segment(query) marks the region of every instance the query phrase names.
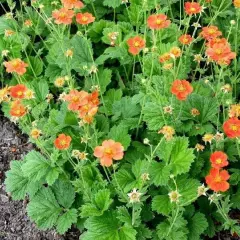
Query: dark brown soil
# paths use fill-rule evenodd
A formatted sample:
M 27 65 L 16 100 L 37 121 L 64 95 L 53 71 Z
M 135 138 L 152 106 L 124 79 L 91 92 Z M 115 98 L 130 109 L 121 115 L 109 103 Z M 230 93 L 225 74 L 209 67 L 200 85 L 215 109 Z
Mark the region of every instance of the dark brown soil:
M 28 142 L 28 138 L 25 136 L 20 134 L 15 125 L 5 118 L 0 114 L 0 240 L 75 240 L 79 239 L 79 231 L 73 230 L 67 233 L 66 236 L 59 236 L 54 230 L 48 231 L 40 231 L 36 228 L 35 224 L 30 221 L 27 216 L 25 208 L 27 204 L 23 201 L 12 201 L 10 196 L 6 193 L 4 183 L 5 176 L 5 172 L 9 169 L 9 164 L 11 160 L 18 160 L 22 158 L 25 153 L 29 152 L 33 148 L 32 144 Z

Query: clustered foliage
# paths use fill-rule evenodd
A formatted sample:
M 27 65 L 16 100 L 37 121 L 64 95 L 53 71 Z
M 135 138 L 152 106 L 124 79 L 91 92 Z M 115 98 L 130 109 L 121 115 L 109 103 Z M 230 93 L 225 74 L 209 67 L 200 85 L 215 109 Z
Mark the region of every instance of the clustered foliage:
M 240 157 L 239 142 L 240 133 L 239 68 L 240 0 L 199 0 L 195 2 L 178 0 L 58 0 L 42 0 L 22 1 L 0 0 L 1 9 L 6 12 L 0 18 L 1 81 L 0 100 L 4 114 L 17 124 L 37 148 L 30 152 L 20 161 L 12 160 L 10 169 L 6 174 L 6 188 L 14 200 L 29 199 L 27 208 L 28 216 L 41 229 L 55 228 L 62 235 L 74 224 L 81 230 L 81 240 L 135 240 L 154 239 L 177 240 L 196 240 L 206 236 L 212 237 L 219 231 L 228 230 L 234 235 L 240 235 L 240 229 L 231 212 L 240 209 L 239 164 Z

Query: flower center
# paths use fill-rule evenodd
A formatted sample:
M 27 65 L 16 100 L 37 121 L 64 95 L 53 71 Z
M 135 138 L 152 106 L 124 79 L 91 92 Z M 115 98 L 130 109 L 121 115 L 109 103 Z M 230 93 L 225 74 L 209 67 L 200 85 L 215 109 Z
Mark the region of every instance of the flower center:
M 17 62 L 19 61 L 13 61 L 12 65 L 14 66 L 12 67 L 17 67 L 19 63 Z
M 18 91 L 17 94 L 18 96 L 22 96 L 23 94 L 23 92 L 22 91 Z
M 63 18 L 67 17 L 66 16 L 66 13 L 60 13 L 60 17 Z
M 192 7 L 190 9 L 191 12 L 195 12 L 196 10 L 196 8 Z
M 221 50 L 223 49 L 216 49 L 215 53 L 218 55 L 221 55 L 223 51 Z
M 180 92 L 184 92 L 186 89 L 181 83 L 178 87 L 178 89 Z
M 220 158 L 219 157 L 216 161 L 217 164 L 221 164 L 222 163 L 222 159 Z
M 222 181 L 221 176 L 216 176 L 215 181 L 215 182 L 220 183 Z
M 214 29 L 210 29 L 209 32 L 209 34 L 214 34 L 216 31 Z
M 76 103 L 77 102 L 79 101 L 79 97 L 78 96 L 74 96 L 72 99 L 72 101 Z
M 66 140 L 61 140 L 60 143 L 61 146 L 65 146 L 66 144 Z
M 106 154 L 111 155 L 113 152 L 111 148 L 106 148 L 105 151 Z
M 139 47 L 140 45 L 139 41 L 136 41 L 134 44 L 135 47 Z
M 88 17 L 84 16 L 83 15 L 82 20 L 83 22 L 87 22 L 88 21 Z
M 238 126 L 234 125 L 231 125 L 231 129 L 234 131 L 237 131 L 238 130 Z
M 163 20 L 159 19 L 157 19 L 156 23 L 159 25 L 163 23 Z

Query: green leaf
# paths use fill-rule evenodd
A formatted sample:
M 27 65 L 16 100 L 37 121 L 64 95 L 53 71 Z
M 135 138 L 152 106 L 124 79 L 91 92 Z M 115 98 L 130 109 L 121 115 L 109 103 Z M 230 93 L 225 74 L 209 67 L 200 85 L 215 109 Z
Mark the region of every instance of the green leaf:
M 157 228 L 157 232 L 159 239 L 163 240 L 177 240 L 175 239 L 182 240 L 187 240 L 188 229 L 187 228 L 187 221 L 179 214 L 175 219 L 175 216 L 171 217 L 166 220 L 158 225 Z M 172 228 L 171 227 L 171 223 L 174 221 Z
M 62 210 L 57 201 L 53 193 L 50 188 L 43 188 L 35 195 L 37 196 L 33 197 L 27 207 L 27 212 L 31 220 L 35 221 L 39 228 L 44 230 L 52 228 L 56 223 L 59 215 Z
M 110 84 L 112 75 L 112 71 L 109 69 L 103 69 L 105 70 L 100 69 L 98 73 L 98 78 L 100 86 L 101 93 L 104 94 L 104 92 L 105 92 L 108 85 Z
M 97 70 L 99 71 L 98 72 L 96 77 L 96 74 L 95 77 L 87 78 L 85 82 L 85 88 L 89 89 L 93 86 L 95 85 L 99 85 L 101 93 L 104 94 L 104 91 L 105 93 L 107 87 L 111 82 L 112 72 L 111 70 L 106 68 L 106 69 L 101 68 Z
M 102 107 L 102 112 L 103 110 L 106 114 L 111 115 L 112 113 L 112 107 L 113 103 L 120 100 L 122 96 L 122 90 L 120 89 L 111 89 L 107 91 L 104 97 L 104 99 L 105 107 Z
M 188 223 L 189 235 L 189 240 L 198 240 L 200 239 L 200 235 L 204 233 L 204 232 L 207 228 L 208 227 L 208 223 L 206 218 L 204 214 L 199 212 L 197 212 L 193 217 L 189 219 Z
M 153 183 L 157 186 L 163 186 L 167 185 L 169 179 L 171 168 L 171 166 L 168 166 L 163 163 L 156 162 L 152 162 L 149 170 L 150 178 Z
M 74 201 L 75 197 L 75 193 L 74 189 L 72 185 L 69 181 L 61 179 L 60 179 L 56 181 L 52 187 L 52 189 L 54 193 L 59 204 L 65 208 L 70 208 L 72 205 Z
M 103 35 L 103 29 L 107 27 L 109 27 L 115 24 L 113 23 L 102 19 L 99 21 L 97 21 L 92 24 L 89 28 L 88 33 L 88 35 L 94 43 L 96 43 L 100 41 L 101 41 L 101 39 Z
M 143 119 L 147 124 L 149 130 L 154 130 L 152 131 L 160 130 L 165 124 L 163 114 L 163 110 L 161 106 L 161 105 L 153 103 L 147 103 L 143 110 Z
M 141 178 L 142 174 L 147 173 L 148 173 L 148 169 L 150 164 L 149 161 L 143 160 L 137 160 L 133 163 L 132 167 L 132 171 L 135 176 L 136 179 L 140 179 Z
M 231 199 L 232 207 L 235 208 L 240 209 L 240 189 L 238 189 L 238 191 L 234 194 L 233 194 Z
M 178 177 L 176 181 L 177 181 L 178 189 L 179 193 L 183 196 L 180 197 L 180 202 L 182 206 L 186 206 L 190 204 L 198 198 L 198 187 L 200 186 L 200 182 L 196 179 L 188 178 L 184 175 L 182 175 Z M 187 181 L 187 185 L 186 183 Z
M 118 59 L 118 60 L 122 66 L 123 65 L 129 64 L 132 62 L 132 58 L 129 55 L 127 50 L 123 44 L 120 44 L 120 46 L 111 47 L 107 48 L 101 56 L 96 59 L 96 64 L 100 65 L 104 64 L 105 61 L 109 59 Z
M 116 8 L 120 6 L 122 1 L 120 0 L 104 0 L 103 3 L 104 6 L 113 7 L 111 8 Z
M 50 185 L 50 186 L 54 184 L 54 182 L 58 179 L 60 172 L 59 168 L 55 167 L 56 168 L 51 168 L 46 177 L 47 184 Z
M 82 75 L 85 73 L 84 67 L 87 66 L 88 68 L 92 66 L 93 64 L 93 52 L 91 42 L 85 38 L 81 36 L 76 35 L 71 39 L 70 44 L 72 45 L 74 54 L 73 55 L 71 63 L 72 64 L 72 68 L 77 71 Z
M 141 225 L 136 229 L 137 231 L 137 235 L 136 239 L 138 240 L 153 239 L 152 236 L 152 231 L 144 225 L 143 224 Z
M 24 175 L 25 176 L 31 179 L 31 181 L 38 181 L 42 178 L 48 174 L 50 168 L 50 164 L 49 163 L 40 153 L 33 150 L 27 154 L 25 158 L 26 162 L 22 165 L 22 171 Z
M 42 114 L 42 117 L 44 113 L 49 106 L 49 104 L 45 101 L 43 102 L 42 102 L 38 104 L 31 109 L 31 113 L 32 115 L 35 119 L 39 119 L 39 118 Z
M 47 82 L 45 80 L 41 79 L 42 80 L 38 81 L 37 80 L 32 83 L 32 86 L 35 92 L 36 100 L 40 101 L 40 102 L 45 100 L 47 95 L 49 92 L 49 90 Z
M 125 223 L 131 225 L 132 223 L 132 218 L 129 212 L 128 213 L 128 209 L 124 206 L 121 206 L 117 208 L 117 212 L 118 214 L 117 218 L 123 223 Z
M 76 209 L 70 209 L 58 218 L 57 223 L 57 224 L 56 228 L 58 233 L 63 234 L 70 228 L 72 224 L 77 222 L 77 217 L 78 217 Z
M 118 183 L 123 190 L 127 193 L 128 192 L 132 189 L 133 189 L 136 183 L 136 180 L 134 176 L 131 172 L 131 168 L 127 169 L 121 168 L 121 169 L 117 171 L 115 175 Z M 116 185 L 117 187 L 117 182 Z
M 95 203 L 98 209 L 100 209 L 102 211 L 106 211 L 109 207 L 112 202 L 112 199 L 110 199 L 110 190 L 108 189 L 102 189 L 104 190 L 99 190 L 95 195 Z
M 60 76 L 61 76 L 62 69 L 57 65 L 55 64 L 49 64 L 46 69 L 45 72 L 45 76 L 49 78 L 51 80 L 53 80 Z
M 165 144 L 161 144 L 161 145 L 158 151 L 159 156 L 166 162 L 169 163 L 172 169 L 172 172 L 175 176 L 183 173 L 187 173 L 190 169 L 190 167 L 194 160 L 195 156 L 193 153 L 193 149 L 188 148 L 188 143 L 189 145 L 188 138 L 186 137 L 175 137 L 170 141 L 166 141 Z
M 24 199 L 25 196 L 27 192 L 29 182 L 28 178 L 25 177 L 22 171 L 21 167 L 23 163 L 22 161 L 11 161 L 10 166 L 10 170 L 6 172 L 6 178 L 5 182 L 6 186 L 6 191 L 9 192 L 14 200 L 19 200 Z
M 104 211 L 108 210 L 109 207 L 112 202 L 112 199 L 110 199 L 110 191 L 107 189 L 103 189 L 101 190 L 100 190 L 95 194 L 94 199 L 92 203 L 88 203 L 82 206 L 81 209 L 81 215 L 82 217 L 97 216 L 101 216 L 104 212 Z
M 28 73 L 33 76 L 38 76 L 42 73 L 43 69 L 43 62 L 37 57 L 29 56 L 26 61 L 27 62 L 29 66 L 28 69 Z
M 134 230 L 131 226 L 127 225 L 122 225 L 122 224 L 116 217 L 117 213 L 115 212 L 107 212 L 102 215 L 103 216 L 97 217 L 91 217 L 85 222 L 85 226 L 87 230 L 87 232 L 82 235 L 81 238 L 83 240 L 91 240 L 95 239 L 102 240 L 136 240 L 136 230 Z
M 16 31 L 17 27 L 16 21 L 13 19 L 7 19 L 4 15 L 0 17 L 0 35 L 4 35 L 6 29 L 7 30 L 11 30 Z
M 216 98 L 210 98 L 193 93 L 188 98 L 183 104 L 182 111 L 181 109 L 182 114 L 181 118 L 183 119 L 181 120 L 188 120 L 190 119 L 196 122 L 203 124 L 209 121 L 214 122 L 216 118 L 218 111 L 218 103 Z M 191 110 L 194 108 L 198 110 L 200 114 L 194 117 L 191 113 Z M 175 109 L 180 108 L 179 104 Z
M 157 211 L 157 213 L 168 216 L 172 209 L 172 202 L 171 204 L 170 199 L 168 195 L 158 195 L 153 198 L 152 205 L 152 209 L 153 211 Z
M 112 111 L 115 116 L 113 117 L 116 119 L 118 119 L 120 117 L 123 119 L 130 118 L 134 117 L 140 114 L 140 110 L 141 110 L 139 105 L 137 104 L 136 103 L 133 98 L 129 97 L 124 97 L 119 101 L 115 102 L 113 105 Z
M 94 204 L 90 203 L 87 203 L 81 206 L 81 217 L 83 218 L 97 216 L 101 216 L 103 214 L 102 211 L 99 210 Z
M 108 118 L 103 115 L 98 115 L 95 117 L 96 121 L 96 129 L 100 132 L 106 133 L 106 135 L 109 131 L 109 123 Z
M 124 151 L 128 150 L 127 149 L 130 145 L 131 139 L 130 135 L 129 135 L 127 130 L 124 126 L 120 125 L 116 126 L 112 127 L 108 135 L 108 138 L 111 139 L 115 140 L 116 142 L 120 142 L 123 146 L 124 147 Z

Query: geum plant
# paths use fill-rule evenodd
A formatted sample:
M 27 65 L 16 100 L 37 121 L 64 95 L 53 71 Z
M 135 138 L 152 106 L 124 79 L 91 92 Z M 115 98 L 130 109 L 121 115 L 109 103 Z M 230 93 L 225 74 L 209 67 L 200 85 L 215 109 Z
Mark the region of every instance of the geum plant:
M 14 200 L 28 199 L 27 213 L 40 229 L 55 228 L 62 235 L 74 224 L 81 230 L 81 240 L 132 240 L 137 239 L 196 240 L 207 236 L 212 237 L 219 231 L 228 230 L 234 235 L 240 235 L 240 229 L 234 214 L 240 207 L 239 166 L 240 109 L 239 98 L 239 32 L 240 0 L 201 0 L 197 2 L 142 0 L 71 0 L 53 1 L 45 0 L 19 1 L 19 6 L 14 0 L 0 1 L 6 14 L 0 18 L 1 79 L 3 87 L 0 92 L 3 113 L 17 124 L 23 133 L 29 134 L 29 141 L 35 144 L 36 149 L 30 152 L 20 161 L 11 161 L 11 168 L 6 174 L 6 188 Z

